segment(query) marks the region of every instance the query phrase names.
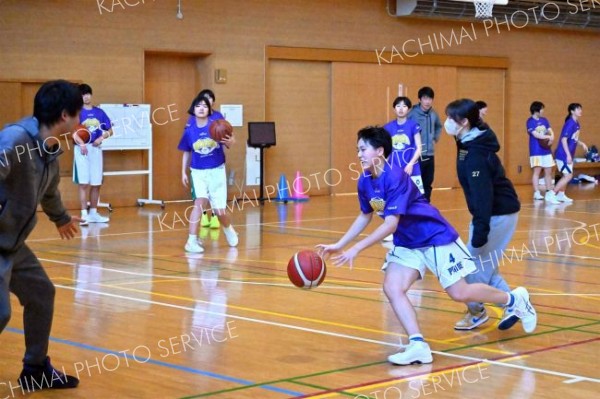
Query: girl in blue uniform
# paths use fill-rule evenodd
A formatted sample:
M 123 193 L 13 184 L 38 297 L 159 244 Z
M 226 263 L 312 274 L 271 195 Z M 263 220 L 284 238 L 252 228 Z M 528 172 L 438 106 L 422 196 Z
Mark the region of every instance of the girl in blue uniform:
M 520 287 L 508 294 L 485 284 L 467 284 L 463 278 L 475 269 L 470 255 L 455 230 L 425 198 L 404 171 L 389 166 L 387 159 L 393 150 L 391 136 L 382 127 L 368 127 L 358 131 L 358 155 L 363 170 L 358 181 L 358 196 L 360 212 L 353 224 L 340 240 L 333 244 L 320 244 L 316 247 L 322 255 L 336 254 L 332 259 L 334 266 L 340 266 L 348 262 L 351 268 L 355 259 L 361 251 L 377 243 L 390 233 L 394 234 L 394 246 L 387 254 L 383 268 L 385 275 L 383 288 L 399 321 L 409 336 L 409 343 L 403 351 L 388 357 L 389 362 L 400 365 L 432 362 L 431 350 L 421 334 L 415 311 L 407 295 L 408 291 L 414 282 L 423 278 L 427 267 L 435 275 L 452 299 L 462 302 L 481 302 L 504 303 L 514 308 L 521 317 L 524 329 L 529 333 L 535 329 L 537 316 L 529 301 L 527 289 Z M 384 219 L 383 223 L 365 238 L 355 243 L 349 249 L 343 250 L 370 224 L 374 212 Z

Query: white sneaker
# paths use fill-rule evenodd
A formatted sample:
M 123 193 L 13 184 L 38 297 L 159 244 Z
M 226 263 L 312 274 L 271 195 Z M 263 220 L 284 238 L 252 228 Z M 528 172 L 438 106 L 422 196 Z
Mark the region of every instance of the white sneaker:
M 109 222 L 110 219 L 107 217 L 101 216 L 100 214 L 96 213 L 92 214 L 88 214 L 87 218 L 86 216 L 86 221 L 89 223 L 105 223 Z
M 229 246 L 233 247 L 237 246 L 239 241 L 237 233 L 233 227 L 232 225 L 231 225 L 226 228 L 223 228 L 224 233 L 226 237 L 227 243 L 228 241 Z
M 533 197 L 534 200 L 544 200 L 544 195 L 543 197 L 539 191 L 535 191 Z
M 88 224 L 87 218 L 81 217 L 82 220 L 79 223 L 80 226 L 88 226 L 89 222 Z
M 391 234 L 387 236 L 382 240 L 385 242 L 389 242 L 393 241 L 393 234 Z
M 520 320 L 518 316 L 516 315 L 514 310 L 514 306 L 510 308 L 506 306 L 504 309 L 502 318 L 500 321 L 497 328 L 500 330 L 505 330 L 509 329 Z
M 537 323 L 537 315 L 535 310 L 529 300 L 529 294 L 527 290 L 523 287 L 518 287 L 511 291 L 515 299 L 512 309 L 515 315 L 521 319 L 522 324 L 523 328 L 526 333 L 530 333 L 534 331 L 536 327 Z
M 562 202 L 568 203 L 572 203 L 573 201 L 574 200 L 568 197 L 567 197 L 563 191 L 560 191 L 556 196 L 556 200 Z
M 185 250 L 186 252 L 195 253 L 203 253 L 204 249 L 201 245 L 197 240 L 188 240 L 188 241 L 185 246 Z
M 561 203 L 557 200 L 556 195 L 553 190 L 548 190 L 545 195 L 545 199 L 546 203 L 552 204 L 556 205 Z
M 404 351 L 393 355 L 388 356 L 387 360 L 391 363 L 397 365 L 425 364 L 433 362 L 430 346 L 426 342 L 420 341 L 411 341 L 409 345 L 405 346 Z

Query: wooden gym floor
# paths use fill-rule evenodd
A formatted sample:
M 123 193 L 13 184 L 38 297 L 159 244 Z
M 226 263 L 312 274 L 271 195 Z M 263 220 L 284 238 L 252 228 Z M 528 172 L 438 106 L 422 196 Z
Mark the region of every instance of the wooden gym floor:
M 263 208 L 249 202 L 232 214 L 241 239 L 238 249 L 228 249 L 222 231 L 203 230 L 205 254 L 186 257 L 183 248 L 187 235 L 186 204 L 170 205 L 163 211 L 156 207 L 115 209 L 110 224 L 84 227 L 79 238 L 62 242 L 44 215 L 28 243 L 39 257 L 57 288 L 55 314 L 50 349 L 53 364 L 82 379 L 78 390 L 35 392 L 35 398 L 294 398 L 416 398 L 423 397 L 466 398 L 592 398 L 600 391 L 600 278 L 599 188 L 570 186 L 568 194 L 577 199 L 573 205 L 548 206 L 531 201 L 531 188 L 519 187 L 523 207 L 513 243 L 515 251 L 507 253 L 500 270 L 512 286 L 528 286 L 539 315 L 536 333 L 526 335 L 519 324 L 504 333 L 495 329 L 500 310 L 489 306 L 492 320 L 474 332 L 455 332 L 451 326 L 463 315 L 464 307 L 449 300 L 431 274 L 413 287 L 412 296 L 426 338 L 435 352 L 433 364 L 403 367 L 388 365 L 385 357 L 396 350 L 401 331 L 381 289 L 383 274 L 379 271 L 386 249 L 380 245 L 366 250 L 352 270 L 331 267 L 322 287 L 308 291 L 290 286 L 285 271 L 288 259 L 296 251 L 337 240 L 359 212 L 355 196 L 312 198 L 308 203 L 280 205 L 268 202 Z M 22 309 L 13 295 L 13 318 L 0 337 L 0 399 L 24 396 L 16 384 L 23 352 Z M 466 241 L 469 218 L 461 191 L 433 191 L 434 202 Z

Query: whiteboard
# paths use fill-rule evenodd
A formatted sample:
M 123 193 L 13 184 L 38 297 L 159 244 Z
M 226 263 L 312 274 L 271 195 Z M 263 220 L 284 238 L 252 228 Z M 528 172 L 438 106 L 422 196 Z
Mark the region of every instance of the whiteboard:
M 113 136 L 103 141 L 102 146 L 102 150 L 119 150 L 148 149 L 152 149 L 152 127 L 150 121 L 150 104 L 100 104 L 99 107 L 106 112 L 112 123 Z

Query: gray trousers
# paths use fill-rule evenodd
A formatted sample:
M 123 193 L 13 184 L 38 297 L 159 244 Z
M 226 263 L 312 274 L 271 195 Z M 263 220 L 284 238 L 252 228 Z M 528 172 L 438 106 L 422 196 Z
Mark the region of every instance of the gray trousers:
M 471 244 L 473 233 L 473 223 L 470 224 L 469 233 L 469 240 L 467 246 L 474 259 L 477 271 L 466 276 L 465 279 L 467 283 L 482 283 L 496 288 L 502 291 L 510 292 L 510 288 L 499 272 L 499 263 L 502 259 L 502 255 L 511 240 L 516 228 L 518 220 L 518 213 L 508 215 L 492 216 L 490 222 L 490 231 L 488 235 L 488 242 L 483 246 L 479 248 L 474 248 Z M 476 302 L 471 302 L 466 305 L 472 314 L 480 312 L 483 308 L 483 304 Z M 503 307 L 506 304 L 497 304 Z
M 48 347 L 54 307 L 55 288 L 39 261 L 33 253 L 27 246 L 23 245 L 15 252 L 9 254 L 0 252 L 0 333 L 4 330 L 10 319 L 11 314 L 10 291 L 15 294 L 24 308 L 23 313 L 23 320 L 26 351 L 23 362 L 27 364 L 41 365 L 47 357 Z

